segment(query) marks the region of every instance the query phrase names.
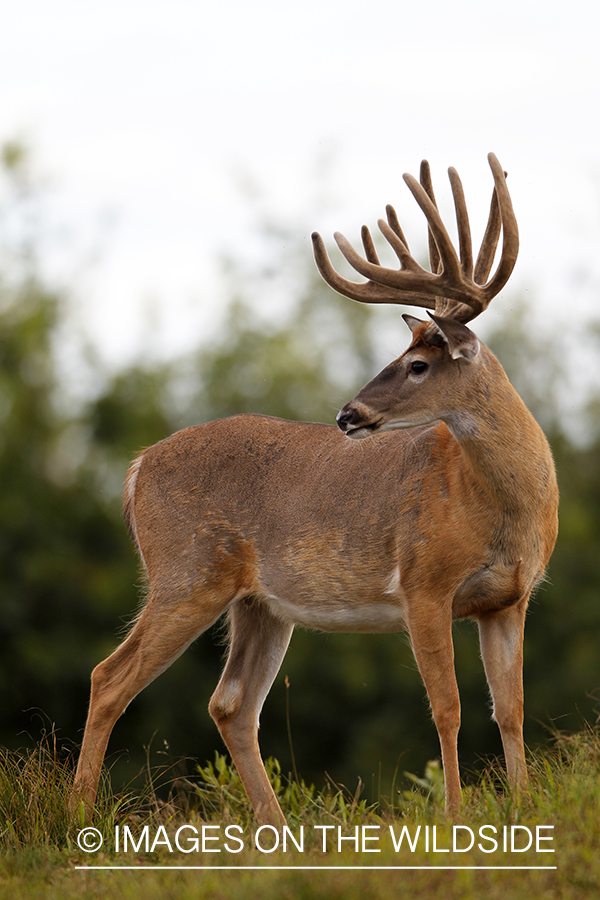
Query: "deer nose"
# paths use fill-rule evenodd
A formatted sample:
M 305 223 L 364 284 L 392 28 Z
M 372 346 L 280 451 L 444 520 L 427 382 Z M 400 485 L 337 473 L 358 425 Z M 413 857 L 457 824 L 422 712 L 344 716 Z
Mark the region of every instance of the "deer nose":
M 346 432 L 353 422 L 355 415 L 355 410 L 345 407 L 337 414 L 336 421 L 340 429 L 344 432 Z

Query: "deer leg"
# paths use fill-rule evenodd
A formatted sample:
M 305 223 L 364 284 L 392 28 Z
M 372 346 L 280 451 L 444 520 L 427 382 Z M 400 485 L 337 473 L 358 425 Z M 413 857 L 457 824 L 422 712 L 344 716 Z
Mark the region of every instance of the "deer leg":
M 92 671 L 92 684 L 89 711 L 76 775 L 72 800 L 73 807 L 84 801 L 90 813 L 95 800 L 102 764 L 111 732 L 117 720 L 138 693 L 170 666 L 198 636 L 212 624 L 227 607 L 227 602 L 200 603 L 197 596 L 188 596 L 185 601 L 169 602 L 151 592 L 148 602 L 128 636 L 119 647 Z
M 414 618 L 409 615 L 409 628 L 414 656 L 428 695 L 440 742 L 445 782 L 446 813 L 455 813 L 460 805 L 460 780 L 457 743 L 460 720 L 460 701 L 454 666 L 454 655 L 452 637 L 452 623 L 450 615 L 446 616 L 439 606 L 428 605 L 425 609 L 421 608 Z
M 279 670 L 293 632 L 293 624 L 275 617 L 258 598 L 249 597 L 237 602 L 230 610 L 230 650 L 222 676 L 209 704 L 209 710 L 230 753 L 252 805 L 259 824 L 280 827 L 285 824 L 285 819 L 267 776 L 260 752 L 258 740 L 259 716 L 266 697 Z
M 527 775 L 523 739 L 523 680 L 522 676 L 524 623 L 528 597 L 516 604 L 503 610 L 480 616 L 478 622 L 481 652 L 485 671 L 493 702 L 493 717 L 499 726 L 504 750 L 508 779 L 512 788 L 525 787 L 527 783 Z

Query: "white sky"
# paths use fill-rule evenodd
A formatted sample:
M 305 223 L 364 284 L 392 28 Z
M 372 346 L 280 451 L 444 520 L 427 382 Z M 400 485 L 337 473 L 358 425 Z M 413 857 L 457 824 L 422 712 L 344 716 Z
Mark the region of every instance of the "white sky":
M 219 250 L 251 247 L 254 216 L 239 186 L 241 171 L 266 189 L 268 206 L 284 210 L 306 230 L 307 254 L 311 254 L 309 232 L 317 228 L 331 245 L 331 232 L 337 228 L 355 240 L 362 222 L 373 224 L 391 201 L 417 246 L 424 235 L 422 218 L 401 179 L 402 171 L 417 173 L 421 157 L 430 159 L 439 200 L 449 195 L 446 168 L 454 164 L 463 177 L 476 236 L 486 217 L 492 182 L 485 155 L 493 149 L 506 169 L 521 232 L 521 254 L 511 284 L 530 289 L 554 315 L 588 316 L 600 294 L 599 9 L 597 2 L 547 3 L 517 0 L 494 4 L 476 0 L 392 2 L 388 0 L 307 0 L 293 5 L 272 0 L 223 0 L 219 3 L 174 0 L 106 0 L 96 5 L 75 0 L 21 0 L 3 4 L 0 35 L 0 140 L 24 135 L 33 145 L 40 168 L 51 177 L 53 216 L 67 228 L 75 246 L 87 246 L 108 218 L 115 219 L 99 264 L 86 284 L 84 318 L 108 355 L 116 359 L 140 345 L 142 301 L 150 295 L 159 299 L 160 343 L 170 351 L 190 346 L 206 330 L 220 302 L 214 288 L 215 261 Z M 315 160 L 329 151 L 333 159 L 327 208 L 316 205 Z

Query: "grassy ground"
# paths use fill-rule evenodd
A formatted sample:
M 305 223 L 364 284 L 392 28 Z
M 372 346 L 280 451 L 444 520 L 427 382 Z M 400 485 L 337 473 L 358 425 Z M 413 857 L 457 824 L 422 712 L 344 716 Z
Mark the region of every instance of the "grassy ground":
M 23 898 L 170 898 L 243 898 L 259 892 L 261 897 L 345 899 L 421 896 L 428 898 L 576 898 L 597 897 L 600 889 L 600 735 L 589 729 L 577 735 L 557 737 L 555 748 L 530 760 L 531 783 L 529 792 L 517 799 L 510 795 L 497 772 L 489 771 L 477 785 L 465 789 L 461 815 L 451 823 L 443 813 L 443 781 L 438 767 L 431 763 L 409 791 L 395 792 L 394 800 L 371 807 L 331 785 L 321 792 L 282 778 L 276 761 L 270 761 L 270 775 L 288 818 L 289 830 L 278 835 L 268 828 L 258 831 L 236 774 L 221 756 L 201 770 L 195 782 L 177 780 L 167 800 L 160 800 L 150 778 L 144 795 L 115 797 L 105 783 L 92 824 L 102 838 L 102 847 L 91 852 L 96 833 L 82 834 L 83 823 L 69 816 L 66 801 L 72 775 L 71 765 L 60 762 L 53 747 L 43 744 L 27 754 L 3 752 L 0 756 L 0 897 Z M 86 839 L 89 853 L 79 847 Z

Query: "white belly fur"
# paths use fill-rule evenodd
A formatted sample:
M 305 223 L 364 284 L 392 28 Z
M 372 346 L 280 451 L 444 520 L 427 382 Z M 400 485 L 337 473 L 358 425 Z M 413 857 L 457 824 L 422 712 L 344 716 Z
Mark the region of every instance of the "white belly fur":
M 314 600 L 309 604 L 299 604 L 272 595 L 261 598 L 273 614 L 303 627 L 329 632 L 352 632 L 379 633 L 405 631 L 407 627 L 403 607 L 399 599 L 396 603 L 384 602 L 362 604 L 356 600 L 349 602 Z

